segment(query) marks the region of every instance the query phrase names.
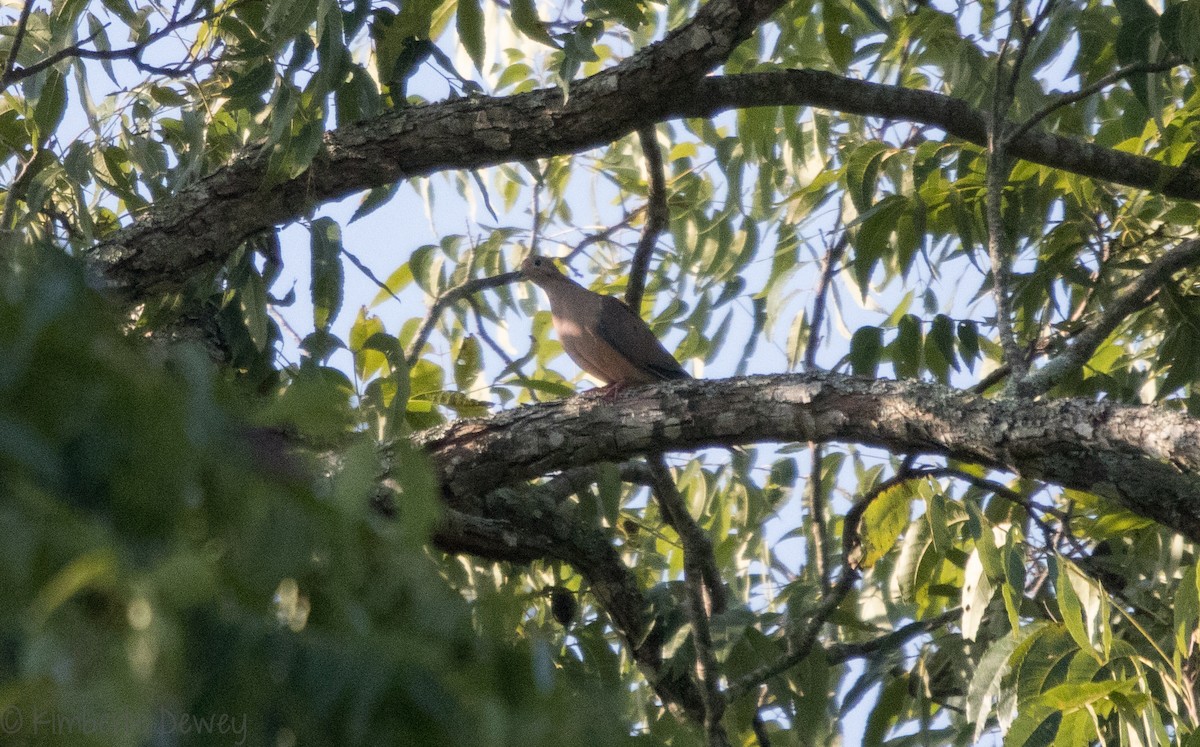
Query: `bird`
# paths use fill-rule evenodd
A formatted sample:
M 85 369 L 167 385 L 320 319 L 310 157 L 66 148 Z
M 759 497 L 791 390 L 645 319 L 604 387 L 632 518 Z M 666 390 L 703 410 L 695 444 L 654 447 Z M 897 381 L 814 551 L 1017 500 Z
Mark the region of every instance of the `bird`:
M 663 346 L 646 323 L 633 309 L 617 298 L 596 293 L 571 280 L 558 270 L 552 259 L 531 254 L 520 266 L 524 277 L 544 290 L 549 298 L 553 325 L 565 352 L 578 366 L 610 387 L 617 387 L 692 378 Z

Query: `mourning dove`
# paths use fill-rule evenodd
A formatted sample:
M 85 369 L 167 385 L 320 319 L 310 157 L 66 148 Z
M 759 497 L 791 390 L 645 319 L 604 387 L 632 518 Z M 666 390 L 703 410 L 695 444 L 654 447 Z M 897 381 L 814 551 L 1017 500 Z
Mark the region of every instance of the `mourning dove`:
M 607 384 L 620 386 L 641 384 L 659 381 L 692 378 L 663 346 L 640 316 L 619 299 L 590 291 L 563 275 L 549 258 L 532 255 L 522 263 L 521 269 L 525 277 L 543 289 L 549 297 L 554 328 L 566 353 L 583 370 Z

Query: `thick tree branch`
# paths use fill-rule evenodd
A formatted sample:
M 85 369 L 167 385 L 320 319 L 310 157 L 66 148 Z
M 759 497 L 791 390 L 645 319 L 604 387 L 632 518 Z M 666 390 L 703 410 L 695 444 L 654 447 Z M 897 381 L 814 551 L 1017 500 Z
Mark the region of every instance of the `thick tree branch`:
M 433 537 L 434 544 L 446 552 L 465 553 L 496 560 L 527 562 L 537 559 L 556 559 L 569 563 L 587 579 L 588 587 L 625 641 L 631 654 L 665 704 L 676 707 L 698 723 L 704 718 L 704 703 L 691 680 L 685 677 L 673 676 L 662 671 L 662 637 L 650 634 L 647 599 L 607 536 L 597 527 L 590 527 L 579 521 L 571 507 L 554 500 L 553 494 L 537 490 L 504 490 L 482 497 L 472 511 L 445 506 Z
M 987 399 L 926 382 L 870 381 L 826 372 L 713 380 L 693 380 L 630 388 L 609 401 L 583 396 L 503 412 L 489 418 L 461 421 L 417 435 L 416 440 L 434 457 L 447 498 L 452 503 L 552 472 L 659 451 L 774 441 L 851 442 L 882 447 L 895 452 L 936 453 L 1107 497 L 1194 540 L 1200 540 L 1200 422 L 1176 411 L 1081 400 L 1038 402 Z
M 985 147 L 987 134 L 986 116 L 963 101 L 934 93 L 848 79 L 825 72 L 798 70 L 694 78 L 712 62 L 709 58 L 734 39 L 722 31 L 722 43 L 709 47 L 701 43 L 721 21 L 756 22 L 770 9 L 732 10 L 736 0 L 714 0 L 687 26 L 616 67 L 574 84 L 566 102 L 559 89 L 546 89 L 504 98 L 476 97 L 405 109 L 331 131 L 310 167 L 293 180 L 263 191 L 269 148 L 253 146 L 237 161 L 181 191 L 174 199 L 157 202 L 142 219 L 112 235 L 92 252 L 93 261 L 115 289 L 134 299 L 179 287 L 199 269 L 222 263 L 241 237 L 296 219 L 318 204 L 361 190 L 448 169 L 473 169 L 504 162 L 578 152 L 615 140 L 649 124 L 680 116 L 709 116 L 728 109 L 785 105 L 808 106 L 937 126 L 952 136 Z M 1011 156 L 1079 174 L 1190 200 L 1200 200 L 1200 168 L 1168 166 L 1155 160 L 1048 133 L 1030 132 L 1010 143 Z M 690 59 L 692 43 L 704 46 L 699 63 Z
M 307 213 L 313 206 L 359 190 L 451 168 L 472 168 L 580 151 L 615 140 L 641 127 L 670 117 L 671 92 L 689 90 L 701 76 L 720 64 L 783 0 L 714 0 L 702 6 L 691 20 L 614 67 L 572 84 L 569 98 L 555 87 L 504 98 L 468 98 L 427 106 L 410 107 L 330 132 L 309 168 L 293 179 L 263 190 L 271 148 L 258 143 L 235 162 L 183 190 L 172 200 L 161 201 L 131 226 L 114 234 L 92 252 L 93 259 L 114 287 L 132 299 L 178 288 L 199 269 L 221 263 L 243 238 L 266 226 L 281 224 Z
M 679 116 L 709 116 L 721 111 L 759 106 L 798 105 L 935 126 L 954 137 L 986 148 L 987 141 L 987 116 L 963 101 L 936 93 L 850 79 L 825 72 L 805 69 L 706 77 L 687 93 L 688 99 L 672 107 Z M 1010 143 L 1010 156 L 1081 175 L 1193 201 L 1200 200 L 1200 168 L 1172 167 L 1152 158 L 1120 152 L 1077 139 L 1044 132 L 1028 132 Z

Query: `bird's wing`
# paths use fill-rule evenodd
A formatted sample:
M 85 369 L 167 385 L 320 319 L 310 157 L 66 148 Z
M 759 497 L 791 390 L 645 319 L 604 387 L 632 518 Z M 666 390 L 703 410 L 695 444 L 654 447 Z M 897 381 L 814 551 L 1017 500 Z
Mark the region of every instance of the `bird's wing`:
M 601 296 L 602 301 L 597 333 L 600 338 L 638 369 L 657 379 L 664 380 L 692 378 L 663 346 L 646 323 L 628 306 L 618 299 L 610 296 Z

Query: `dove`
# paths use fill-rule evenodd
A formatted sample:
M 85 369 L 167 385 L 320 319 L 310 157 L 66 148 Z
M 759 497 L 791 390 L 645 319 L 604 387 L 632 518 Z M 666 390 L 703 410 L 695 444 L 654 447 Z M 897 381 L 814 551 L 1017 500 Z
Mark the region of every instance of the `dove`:
M 561 273 L 550 258 L 531 254 L 521 265 L 523 276 L 539 286 L 549 297 L 554 328 L 566 353 L 582 369 L 606 384 L 618 387 L 691 377 L 662 345 L 643 319 L 621 300 L 588 290 Z

